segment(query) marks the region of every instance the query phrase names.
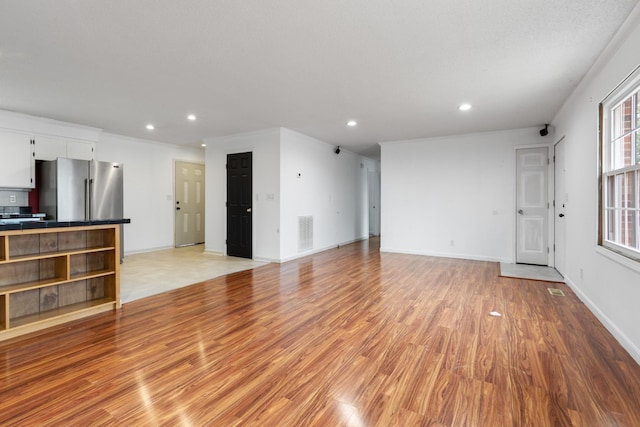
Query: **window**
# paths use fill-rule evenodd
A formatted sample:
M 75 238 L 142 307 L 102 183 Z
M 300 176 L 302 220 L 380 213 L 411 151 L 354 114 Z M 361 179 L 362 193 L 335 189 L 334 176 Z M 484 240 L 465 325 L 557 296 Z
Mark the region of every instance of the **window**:
M 601 178 L 602 190 L 600 204 L 602 208 L 601 215 L 599 240 L 601 245 L 633 259 L 640 260 L 640 72 L 635 72 L 629 82 L 620 86 L 608 97 L 611 101 L 605 101 L 601 106 Z

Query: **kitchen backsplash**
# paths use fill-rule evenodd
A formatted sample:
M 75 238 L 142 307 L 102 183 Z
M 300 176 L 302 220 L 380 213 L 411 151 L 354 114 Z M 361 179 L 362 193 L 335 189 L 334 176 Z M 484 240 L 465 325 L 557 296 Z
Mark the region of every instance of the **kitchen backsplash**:
M 0 189 L 0 206 L 29 206 L 29 201 L 28 197 L 29 193 L 28 191 L 12 190 L 6 190 Z

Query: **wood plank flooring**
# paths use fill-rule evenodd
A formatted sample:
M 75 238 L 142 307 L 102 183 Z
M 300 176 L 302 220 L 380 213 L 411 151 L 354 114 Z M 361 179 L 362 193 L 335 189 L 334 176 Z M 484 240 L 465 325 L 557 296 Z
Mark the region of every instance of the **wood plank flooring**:
M 0 425 L 49 426 L 83 425 L 278 426 L 640 426 L 640 368 L 564 284 L 552 284 L 565 292 L 566 297 L 553 297 L 547 291 L 548 283 L 499 277 L 496 263 L 380 253 L 376 238 L 280 265 L 271 264 L 125 304 L 121 311 L 101 315 L 0 344 Z M 494 309 L 503 316 L 489 316 Z

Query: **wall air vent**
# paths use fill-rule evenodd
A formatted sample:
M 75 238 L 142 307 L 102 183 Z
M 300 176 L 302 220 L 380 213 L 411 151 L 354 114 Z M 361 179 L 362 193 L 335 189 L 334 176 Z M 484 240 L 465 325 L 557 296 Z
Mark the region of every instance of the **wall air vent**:
M 298 251 L 301 252 L 307 251 L 313 249 L 313 216 L 298 216 Z

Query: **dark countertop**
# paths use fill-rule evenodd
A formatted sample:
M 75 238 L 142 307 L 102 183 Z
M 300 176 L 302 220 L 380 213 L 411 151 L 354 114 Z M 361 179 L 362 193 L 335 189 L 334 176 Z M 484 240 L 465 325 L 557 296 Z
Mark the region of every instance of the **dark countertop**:
M 51 228 L 70 227 L 75 227 L 95 225 L 120 224 L 127 224 L 131 222 L 131 220 L 127 218 L 123 219 L 99 220 L 73 221 L 57 221 L 53 220 L 35 221 L 31 221 L 14 224 L 3 224 L 0 219 L 0 231 L 17 230 L 25 230 Z

